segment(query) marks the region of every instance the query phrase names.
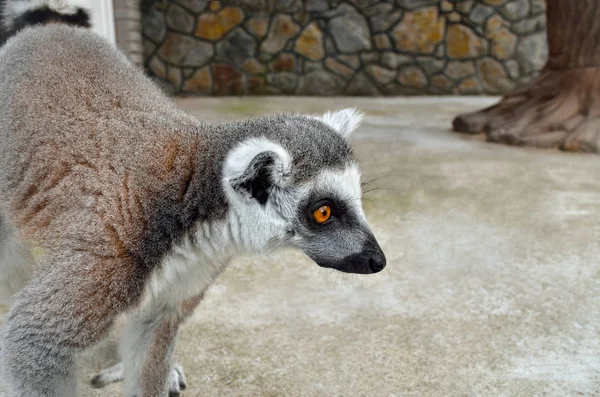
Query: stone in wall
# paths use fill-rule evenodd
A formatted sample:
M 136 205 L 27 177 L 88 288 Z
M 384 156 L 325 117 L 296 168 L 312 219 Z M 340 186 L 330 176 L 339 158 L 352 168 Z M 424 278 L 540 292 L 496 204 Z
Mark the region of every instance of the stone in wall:
M 488 49 L 488 42 L 472 30 L 469 26 L 460 24 L 453 24 L 448 27 L 446 39 L 447 54 L 450 59 L 458 59 L 477 58 L 487 53 Z
M 366 67 L 367 74 L 371 77 L 371 79 L 379 85 L 383 86 L 393 81 L 396 75 L 396 71 L 377 65 L 372 64 Z
M 457 94 L 468 95 L 472 95 L 480 93 L 483 88 L 480 82 L 476 77 L 470 77 L 463 80 L 453 88 L 453 93 Z
M 289 13 L 293 13 L 302 11 L 303 7 L 303 1 L 301 0 L 279 0 L 275 2 L 275 10 L 277 11 Z
M 494 14 L 494 8 L 490 6 L 483 4 L 479 3 L 474 6 L 471 10 L 469 14 L 469 19 L 477 25 L 482 26 L 486 20 Z
M 522 19 L 528 16 L 530 12 L 530 8 L 531 4 L 529 0 L 515 0 L 507 3 L 500 9 L 501 14 L 510 21 L 514 21 Z
M 394 29 L 392 33 L 396 48 L 401 51 L 422 54 L 429 54 L 433 53 L 437 45 L 443 41 L 446 23 L 445 19 L 439 16 L 439 9 L 436 7 L 429 7 L 405 13 L 401 22 Z
M 545 0 L 222 0 L 148 0 L 144 10 L 142 31 L 146 70 L 172 93 L 201 95 L 392 95 L 433 94 L 502 94 L 535 77 L 548 57 L 545 32 Z
M 537 32 L 543 31 L 545 24 L 545 16 L 543 13 L 532 18 L 526 19 L 516 22 L 512 24 L 510 29 L 517 35 L 529 34 Z
M 158 54 L 162 60 L 176 66 L 187 67 L 195 67 L 202 66 L 209 62 L 212 58 L 214 53 L 213 46 L 209 43 L 184 35 L 177 33 L 169 32 L 159 49 Z
M 355 73 L 353 68 L 350 67 L 339 61 L 333 57 L 328 57 L 325 61 L 325 67 L 329 70 L 343 77 L 350 77 Z
M 306 0 L 305 3 L 305 11 L 308 12 L 314 12 L 312 13 L 319 12 L 323 12 L 328 10 L 328 5 L 326 1 L 320 0 Z
M 182 7 L 176 4 L 172 4 L 169 8 L 166 15 L 166 19 L 168 27 L 172 30 L 177 32 L 186 33 L 190 33 L 194 30 L 195 24 L 195 20 L 194 16 Z
M 283 94 L 289 94 L 293 93 L 298 84 L 298 77 L 295 73 L 287 72 L 281 72 L 279 73 L 272 73 L 267 76 L 267 82 L 271 85 L 279 90 Z
M 511 81 L 503 65 L 493 58 L 485 58 L 477 61 L 477 68 L 479 76 L 481 76 L 481 82 L 484 88 L 490 93 L 500 93 L 508 91 L 515 87 Z
M 383 3 L 372 7 L 368 15 L 369 21 L 374 33 L 378 33 L 385 32 L 397 23 L 402 17 L 403 12 L 399 9 L 395 9 L 393 5 L 388 3 Z
M 475 3 L 475 0 L 462 0 L 464 1 L 457 2 L 455 5 L 455 10 L 459 13 L 464 15 L 468 15 L 473 7 Z
M 544 14 L 544 13 L 546 9 L 546 0 L 531 0 L 531 14 L 533 15 L 537 15 Z
M 167 24 L 165 20 L 166 16 L 165 14 L 156 9 L 151 8 L 143 15 L 142 22 L 142 31 L 143 35 L 146 39 L 150 40 L 155 43 L 160 43 L 164 38 L 167 32 Z
M 295 36 L 300 30 L 300 26 L 295 22 L 291 16 L 279 14 L 274 17 L 271 23 L 271 27 L 267 36 L 260 47 L 261 51 L 273 54 L 283 50 L 289 39 Z
M 452 92 L 452 88 L 453 84 L 452 81 L 443 75 L 436 75 L 431 77 L 430 82 L 431 80 L 431 90 L 436 94 L 448 94 Z
M 197 25 L 195 33 L 196 37 L 207 40 L 214 41 L 218 40 L 225 36 L 230 31 L 240 24 L 244 17 L 242 11 L 238 8 L 228 7 L 214 12 L 202 13 L 198 18 Z
M 414 57 L 402 54 L 395 53 L 390 51 L 387 51 L 382 54 L 381 64 L 388 68 L 395 69 L 402 65 L 414 63 Z
M 374 41 L 376 50 L 377 49 L 388 49 L 393 47 L 389 38 L 386 34 L 379 34 L 374 36 Z
M 362 71 L 355 74 L 350 80 L 344 92 L 345 95 L 356 96 L 373 96 L 378 95 L 381 93 L 373 82 L 367 75 L 364 71 Z
M 342 54 L 337 56 L 337 59 L 344 63 L 355 70 L 361 69 L 360 68 L 360 59 L 358 55 L 348 55 Z
M 516 60 L 519 64 L 523 74 L 528 75 L 539 71 L 543 66 L 548 56 L 548 48 L 544 44 L 546 41 L 546 34 L 544 32 L 530 35 L 523 37 L 517 47 L 516 56 Z
M 269 25 L 269 20 L 268 16 L 257 16 L 247 20 L 245 24 L 246 30 L 251 34 L 258 39 L 261 39 L 267 34 Z
M 416 56 L 416 61 L 420 68 L 428 75 L 432 75 L 437 73 L 441 71 L 445 68 L 447 61 L 444 59 L 439 59 L 430 57 Z
M 456 81 L 475 75 L 475 67 L 473 62 L 469 61 L 450 61 L 446 66 L 444 73 L 452 80 Z
M 243 64 L 243 62 L 251 58 L 253 58 L 256 52 L 256 43 L 254 37 L 241 28 L 237 28 L 216 44 L 216 48 L 215 59 L 221 62 L 226 62 L 237 65 Z
M 312 22 L 302 31 L 295 44 L 295 52 L 305 57 L 314 61 L 322 59 L 325 54 L 323 42 L 323 34 L 316 22 Z
M 433 0 L 396 0 L 396 2 L 400 7 L 411 10 L 416 9 L 423 8 L 431 5 L 435 5 L 439 3 L 439 1 Z
M 346 5 L 342 5 L 338 11 L 338 15 L 330 20 L 327 27 L 339 51 L 343 53 L 352 53 L 371 49 L 371 43 L 370 32 L 365 17 L 352 8 Z
M 208 95 L 212 93 L 212 79 L 211 74 L 210 67 L 205 67 L 200 69 L 190 76 L 187 79 L 183 88 L 187 92 L 191 92 Z
M 210 0 L 177 0 L 173 3 L 176 3 L 191 11 L 195 13 L 199 13 L 205 10 L 208 6 Z
M 400 71 L 398 77 L 398 81 L 402 84 L 409 87 L 420 88 L 426 87 L 428 82 L 425 74 L 420 68 L 413 66 L 408 66 Z
M 509 2 L 511 0 L 483 0 L 483 2 L 489 5 L 494 6 L 501 6 Z
M 325 70 L 315 70 L 303 76 L 301 76 L 298 88 L 298 95 L 317 95 L 332 96 L 339 93 L 343 85 L 343 81 L 340 77 Z
M 269 67 L 269 71 L 274 72 L 296 72 L 297 65 L 296 56 L 292 54 L 284 54 L 279 55 L 275 60 L 270 63 Z
M 491 40 L 491 54 L 496 58 L 502 60 L 514 58 L 517 41 L 517 37 L 507 29 L 503 28 L 498 30 L 492 35 Z
M 265 73 L 267 69 L 266 66 L 255 59 L 250 59 L 245 61 L 244 61 L 242 65 L 242 69 L 246 72 L 253 75 L 261 75 Z
M 214 64 L 212 68 L 212 84 L 214 85 L 213 92 L 216 95 L 236 95 L 245 94 L 244 75 L 232 65 L 226 64 Z

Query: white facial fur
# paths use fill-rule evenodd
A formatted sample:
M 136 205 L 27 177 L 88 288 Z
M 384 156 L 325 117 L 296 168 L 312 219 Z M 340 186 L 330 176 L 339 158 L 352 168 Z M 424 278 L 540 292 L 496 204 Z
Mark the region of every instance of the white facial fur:
M 280 239 L 285 238 L 296 210 L 296 204 L 302 195 L 301 188 L 290 188 L 291 166 L 291 158 L 288 152 L 280 145 L 265 138 L 252 138 L 242 143 L 230 153 L 225 162 L 222 185 L 227 195 L 230 206 L 230 210 L 228 218 L 232 220 L 232 229 L 236 238 L 236 245 L 240 249 L 247 251 L 260 252 L 267 250 L 274 244 L 278 244 Z M 263 206 L 251 197 L 242 195 L 232 187 L 232 180 L 242 174 L 257 155 L 266 152 L 272 152 L 277 155 L 271 173 L 274 184 L 270 198 Z
M 323 191 L 329 191 L 336 192 L 336 196 L 340 199 L 345 202 L 348 207 L 352 208 L 358 218 L 366 222 L 366 218 L 362 206 L 361 178 L 361 174 L 357 164 L 351 164 L 343 170 L 338 171 L 334 170 L 325 170 L 318 175 L 314 184 L 316 190 Z
M 268 151 L 274 152 L 278 156 L 279 163 L 275 165 L 278 169 L 276 183 L 285 185 L 291 171 L 291 158 L 288 152 L 282 146 L 263 137 L 260 138 L 251 138 L 243 142 L 233 149 L 226 159 L 223 174 L 223 187 L 230 193 L 232 188 L 230 181 L 234 178 L 239 176 L 244 173 L 251 161 L 259 154 Z M 230 198 L 236 199 L 234 195 Z

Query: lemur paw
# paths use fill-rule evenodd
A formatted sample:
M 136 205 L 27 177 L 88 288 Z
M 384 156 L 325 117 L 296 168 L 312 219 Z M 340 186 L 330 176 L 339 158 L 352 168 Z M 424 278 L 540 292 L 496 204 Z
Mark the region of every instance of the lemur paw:
M 95 388 L 102 388 L 112 383 L 118 382 L 123 380 L 123 365 L 122 362 L 103 370 L 91 379 L 91 385 Z M 182 391 L 188 387 L 183 369 L 180 364 L 174 364 L 169 375 L 169 397 L 179 397 Z
M 187 384 L 183 369 L 180 364 L 174 364 L 171 371 L 169 378 L 169 397 L 179 397 L 181 392 L 187 388 Z

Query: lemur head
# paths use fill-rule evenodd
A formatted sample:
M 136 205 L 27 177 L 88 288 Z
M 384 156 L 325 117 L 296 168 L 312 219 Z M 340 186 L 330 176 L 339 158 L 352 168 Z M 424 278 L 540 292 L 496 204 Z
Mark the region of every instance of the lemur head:
M 332 268 L 343 272 L 367 274 L 380 272 L 386 266 L 386 259 L 367 223 L 362 207 L 360 173 L 358 165 L 349 145 L 348 137 L 358 126 L 363 117 L 353 109 L 346 109 L 319 117 L 283 114 L 242 122 L 239 126 L 241 136 L 245 135 L 242 131 L 261 131 L 260 137 L 245 139 L 227 155 L 224 168 L 223 185 L 230 204 L 230 217 L 234 217 L 242 239 L 249 248 L 258 251 L 285 244 L 300 248 L 321 267 Z

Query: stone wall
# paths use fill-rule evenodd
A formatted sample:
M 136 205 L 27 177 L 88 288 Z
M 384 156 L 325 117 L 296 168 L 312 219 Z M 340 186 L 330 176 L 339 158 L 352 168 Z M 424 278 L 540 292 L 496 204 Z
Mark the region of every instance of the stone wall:
M 227 1 L 189 0 L 145 0 L 143 11 L 143 37 L 146 69 L 174 94 L 209 95 L 285 94 L 293 95 L 395 95 L 420 94 L 497 94 L 506 92 L 531 79 L 543 65 L 547 57 L 544 0 L 344 0 L 249 0 Z

